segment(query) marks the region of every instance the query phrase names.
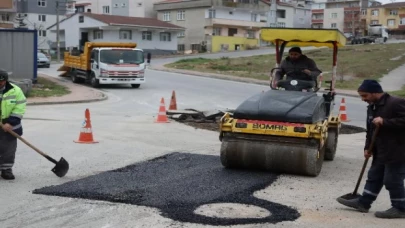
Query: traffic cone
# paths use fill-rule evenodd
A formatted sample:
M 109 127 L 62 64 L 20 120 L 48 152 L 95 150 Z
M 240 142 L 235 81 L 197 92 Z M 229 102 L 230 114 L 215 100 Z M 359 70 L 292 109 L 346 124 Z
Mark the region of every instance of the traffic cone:
M 155 123 L 167 123 L 169 122 L 168 118 L 166 114 L 166 110 L 164 100 L 163 96 L 161 99 L 159 110 L 158 116 L 156 121 L 155 119 Z
M 74 142 L 79 143 L 91 144 L 92 143 L 98 143 L 98 141 L 94 141 L 92 132 L 92 128 L 91 124 L 90 115 L 89 109 L 86 109 L 85 112 L 85 119 L 82 125 L 82 127 L 80 131 L 79 139 L 78 140 L 74 140 Z
M 173 90 L 171 98 L 171 101 L 169 106 L 169 110 L 177 110 L 177 105 L 175 91 Z
M 342 98 L 339 111 L 339 114 L 342 122 L 348 122 L 351 120 L 348 120 L 346 111 L 345 98 Z

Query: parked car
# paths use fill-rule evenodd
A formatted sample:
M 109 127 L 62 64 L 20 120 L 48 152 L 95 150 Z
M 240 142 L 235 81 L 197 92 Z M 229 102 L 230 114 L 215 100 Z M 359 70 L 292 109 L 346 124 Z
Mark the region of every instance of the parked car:
M 50 68 L 50 60 L 45 54 L 38 52 L 37 55 L 37 66 L 39 67 L 43 67 Z

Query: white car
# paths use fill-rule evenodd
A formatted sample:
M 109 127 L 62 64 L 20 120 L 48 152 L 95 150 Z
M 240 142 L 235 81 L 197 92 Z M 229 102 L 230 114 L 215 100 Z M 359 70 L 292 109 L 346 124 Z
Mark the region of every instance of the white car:
M 37 55 L 37 67 L 43 67 L 50 68 L 50 60 L 45 54 L 38 52 Z

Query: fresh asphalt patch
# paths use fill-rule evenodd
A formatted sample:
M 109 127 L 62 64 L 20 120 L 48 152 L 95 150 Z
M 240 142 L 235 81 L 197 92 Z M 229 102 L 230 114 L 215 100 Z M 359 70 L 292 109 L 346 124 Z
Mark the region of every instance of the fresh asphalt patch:
M 34 190 L 33 194 L 39 194 L 115 202 L 152 207 L 160 209 L 161 215 L 180 222 L 197 223 L 211 225 L 235 225 L 239 224 L 276 223 L 284 221 L 293 221 L 300 217 L 300 213 L 296 209 L 276 203 L 259 199 L 253 196 L 254 192 L 265 188 L 272 184 L 277 178 L 278 174 L 267 172 L 247 170 L 235 170 L 225 169 L 221 164 L 218 156 L 183 153 L 172 153 L 167 155 L 131 165 L 118 169 L 105 172 L 74 181 L 68 182 L 61 185 L 46 187 Z M 193 212 L 201 206 L 215 203 L 230 203 L 245 204 L 263 208 L 269 212 L 266 217 L 240 218 L 227 218 L 202 215 Z

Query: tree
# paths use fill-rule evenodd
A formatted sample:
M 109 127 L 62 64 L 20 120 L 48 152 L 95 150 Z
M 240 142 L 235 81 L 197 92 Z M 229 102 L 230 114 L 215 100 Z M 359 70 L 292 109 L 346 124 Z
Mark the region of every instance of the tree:
M 18 14 L 15 19 L 16 23 L 17 23 L 16 28 L 23 29 L 29 29 L 27 28 L 33 29 L 39 31 L 41 30 L 46 31 L 45 25 L 42 23 L 34 23 L 29 20 L 28 19 L 27 17 L 22 14 Z M 49 38 L 45 37 L 39 37 L 38 40 L 38 46 L 40 46 L 47 42 Z

